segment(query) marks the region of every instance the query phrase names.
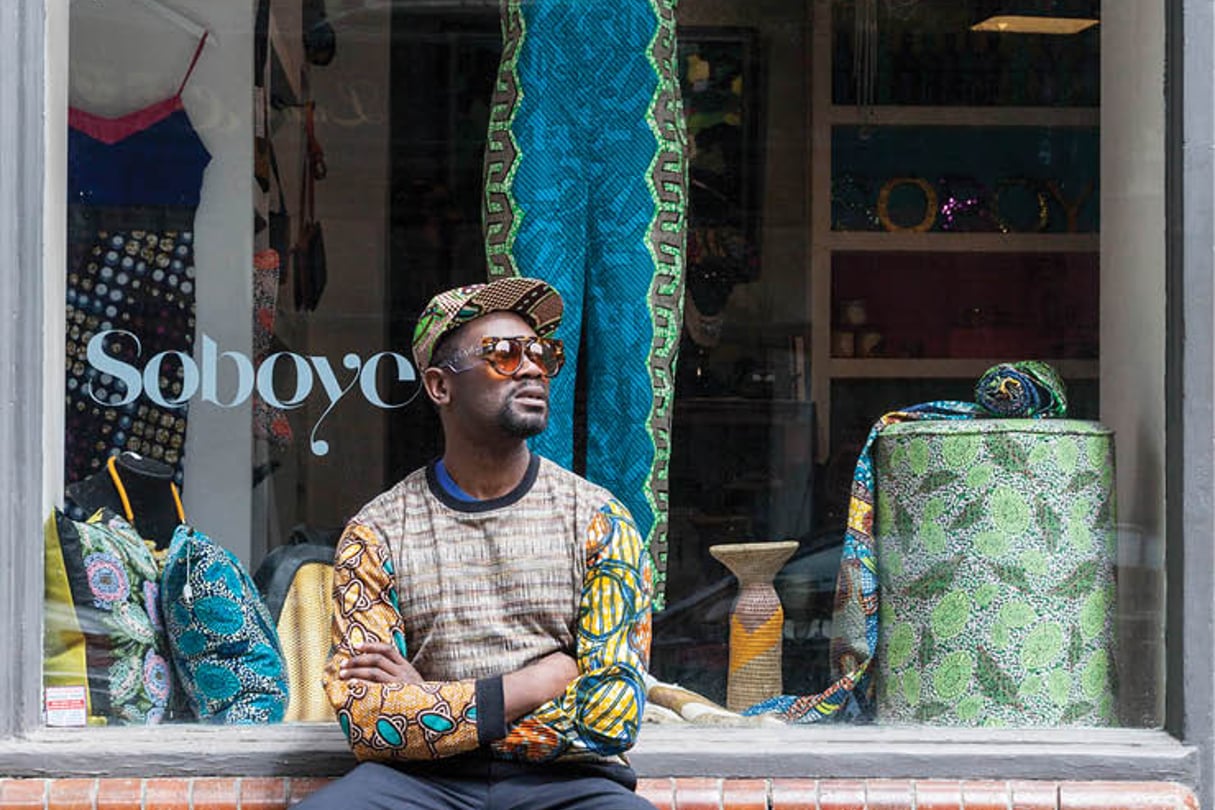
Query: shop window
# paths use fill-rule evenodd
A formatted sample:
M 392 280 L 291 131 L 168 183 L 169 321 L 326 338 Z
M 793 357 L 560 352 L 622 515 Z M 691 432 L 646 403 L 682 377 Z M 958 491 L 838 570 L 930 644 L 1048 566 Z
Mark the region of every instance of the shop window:
M 651 720 L 748 726 L 763 709 L 770 720 L 946 725 L 1159 726 L 1162 701 L 1162 527 L 1118 511 L 1137 471 L 1114 465 L 1113 431 L 1124 404 L 1101 395 L 1103 341 L 1138 325 L 1102 323 L 1102 300 L 1126 282 L 1101 251 L 1100 37 L 1092 25 L 1070 34 L 985 30 L 994 3 L 891 0 L 752 5 L 681 1 L 676 57 L 689 143 L 685 283 L 669 446 L 667 527 L 652 645 Z M 328 645 L 329 558 L 345 521 L 371 498 L 442 452 L 438 420 L 421 395 L 408 349 L 419 311 L 437 290 L 485 279 L 485 149 L 503 45 L 494 11 L 330 2 L 327 17 L 301 15 L 300 3 L 215 4 L 120 0 L 72 6 L 63 509 L 47 521 L 45 721 L 53 726 L 334 721 L 317 683 Z M 1041 385 L 1040 420 L 996 419 L 974 407 L 978 380 L 998 362 L 1043 361 L 1061 376 L 1027 365 L 993 384 L 997 401 Z M 582 394 L 575 398 L 574 468 L 581 473 L 593 431 Z M 1097 0 L 1054 3 L 1050 17 L 1100 21 Z M 870 445 L 871 426 L 891 411 L 901 415 Z M 1148 388 L 1163 389 L 1161 368 L 1142 369 Z M 1150 440 L 1132 459 L 1164 453 Z

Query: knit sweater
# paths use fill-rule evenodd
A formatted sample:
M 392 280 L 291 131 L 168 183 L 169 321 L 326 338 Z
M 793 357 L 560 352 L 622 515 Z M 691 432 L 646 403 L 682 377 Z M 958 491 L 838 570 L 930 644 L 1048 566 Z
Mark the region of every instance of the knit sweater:
M 417 471 L 364 507 L 347 525 L 334 558 L 334 653 L 326 669 L 325 688 L 357 759 L 394 762 L 441 759 L 483 748 L 499 758 L 529 762 L 613 759 L 634 744 L 644 705 L 643 673 L 649 659 L 651 586 L 647 552 L 628 512 L 606 491 L 536 455 L 522 482 L 509 494 L 489 501 L 459 501 L 439 485 L 433 465 Z M 561 695 L 508 725 L 503 714 L 502 675 L 557 650 L 575 655 L 580 674 Z M 338 678 L 338 671 L 361 641 L 393 642 L 427 682 L 420 685 L 380 684 Z

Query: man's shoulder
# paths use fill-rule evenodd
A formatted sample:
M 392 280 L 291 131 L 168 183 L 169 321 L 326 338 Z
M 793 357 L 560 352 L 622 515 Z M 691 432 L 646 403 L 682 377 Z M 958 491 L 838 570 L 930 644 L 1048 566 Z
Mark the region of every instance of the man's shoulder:
M 590 506 L 597 511 L 611 504 L 619 505 L 620 501 L 607 488 L 594 483 L 542 456 L 539 476 L 547 478 L 556 489 L 571 491 L 579 503 Z
M 427 490 L 426 477 L 426 468 L 422 467 L 412 472 L 393 486 L 366 503 L 353 517 L 350 522 L 372 526 L 400 519 L 404 513 L 407 501 L 412 497 L 419 495 Z

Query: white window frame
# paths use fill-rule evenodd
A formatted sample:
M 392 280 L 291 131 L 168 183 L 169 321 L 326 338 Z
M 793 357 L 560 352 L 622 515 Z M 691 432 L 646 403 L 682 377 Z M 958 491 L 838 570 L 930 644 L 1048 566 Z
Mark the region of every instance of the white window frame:
M 716 729 L 646 726 L 632 760 L 642 776 L 990 778 L 1170 780 L 1196 787 L 1202 806 L 1211 806 L 1215 743 L 1215 351 L 1212 331 L 1215 269 L 1215 30 L 1212 0 L 1167 0 L 1168 25 L 1166 70 L 1168 343 L 1167 361 L 1168 663 L 1165 730 L 988 730 L 870 727 Z M 0 442 L 5 457 L 0 466 L 0 617 L 0 648 L 9 654 L 0 669 L 0 776 L 59 776 L 330 775 L 346 771 L 352 761 L 337 727 L 312 725 L 235 728 L 197 726 L 68 730 L 44 728 L 40 721 L 42 578 L 42 523 L 55 496 L 60 473 L 56 436 L 62 351 L 62 291 L 49 268 L 63 267 L 67 0 L 11 0 L 0 4 Z

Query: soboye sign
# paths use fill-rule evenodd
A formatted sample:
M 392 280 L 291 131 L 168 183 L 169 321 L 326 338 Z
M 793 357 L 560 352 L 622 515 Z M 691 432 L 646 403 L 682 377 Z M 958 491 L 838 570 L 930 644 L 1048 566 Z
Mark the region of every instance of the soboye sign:
M 136 358 L 142 358 L 142 346 L 136 334 L 123 330 L 107 330 L 90 338 L 86 351 L 88 363 L 101 375 L 108 375 L 121 384 L 121 390 L 110 383 L 103 397 L 97 393 L 92 381 L 85 384 L 85 393 L 101 404 L 118 407 L 132 403 L 142 395 L 164 409 L 181 407 L 200 393 L 203 400 L 224 408 L 236 407 L 248 401 L 254 391 L 271 407 L 288 410 L 300 408 L 312 393 L 318 380 L 328 399 L 328 405 L 313 425 L 310 436 L 310 448 L 315 455 L 324 456 L 329 452 L 329 443 L 315 438 L 321 423 L 341 399 L 357 386 L 366 401 L 377 408 L 393 409 L 402 407 L 410 402 L 389 403 L 382 398 L 377 387 L 377 377 L 381 363 L 388 361 L 396 382 L 412 382 L 418 378 L 409 359 L 395 352 L 378 352 L 364 360 L 356 353 L 347 353 L 342 359 L 343 372 L 335 370 L 326 357 L 283 352 L 270 353 L 258 366 L 245 354 L 235 351 L 220 351 L 215 341 L 204 334 L 201 338 L 201 353 L 199 362 L 183 351 L 163 351 L 149 357 L 142 369 L 106 351 L 107 347 L 114 349 L 118 339 L 132 341 Z M 181 364 L 181 392 L 167 397 L 161 386 L 165 363 L 172 361 Z M 275 370 L 281 365 L 293 367 L 295 384 L 290 396 L 280 396 L 274 385 Z M 220 394 L 220 370 L 226 377 L 235 376 L 235 389 L 225 397 Z M 351 374 L 345 383 L 338 379 L 347 372 Z

